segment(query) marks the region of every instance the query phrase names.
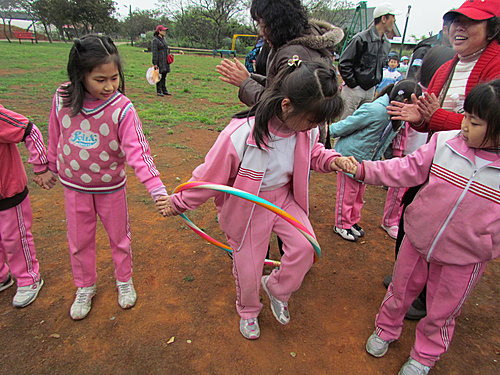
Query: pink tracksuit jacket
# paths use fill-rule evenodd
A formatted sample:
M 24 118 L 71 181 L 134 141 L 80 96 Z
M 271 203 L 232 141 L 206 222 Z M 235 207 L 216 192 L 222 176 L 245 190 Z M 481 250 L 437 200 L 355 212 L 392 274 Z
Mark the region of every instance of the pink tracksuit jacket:
M 457 130 L 435 133 L 429 142 L 410 155 L 381 162 L 364 161 L 356 176 L 369 184 L 398 187 L 423 185 L 412 203 L 408 206 L 405 216 L 405 230 L 408 240 L 427 261 L 447 265 L 468 265 L 492 260 L 500 255 L 500 222 L 499 217 L 500 191 L 500 157 L 490 164 L 477 169 L 474 162 L 474 150 L 468 147 Z
M 193 172 L 191 180 L 198 180 L 228 185 L 258 195 L 268 162 L 269 154 L 265 148 L 259 149 L 256 144 L 252 134 L 255 118 L 251 117 L 247 119 L 233 119 L 221 133 L 215 143 L 207 154 L 204 163 L 197 167 Z M 222 193 L 205 190 L 192 189 L 183 191 L 172 195 L 172 202 L 175 208 L 180 212 L 194 209 L 213 196 L 219 213 L 219 224 L 228 237 L 237 243 L 241 244 L 253 212 L 254 204 L 240 198 Z M 298 132 L 294 156 L 294 165 L 292 186 L 294 198 L 301 208 L 307 213 L 309 212 L 308 194 L 309 176 L 310 169 L 320 172 L 327 173 L 332 171 L 330 164 L 334 158 L 340 156 L 336 151 L 324 149 L 324 145 L 318 142 L 319 136 L 318 128 L 305 132 Z M 279 128 L 279 120 L 275 118 L 271 126 Z

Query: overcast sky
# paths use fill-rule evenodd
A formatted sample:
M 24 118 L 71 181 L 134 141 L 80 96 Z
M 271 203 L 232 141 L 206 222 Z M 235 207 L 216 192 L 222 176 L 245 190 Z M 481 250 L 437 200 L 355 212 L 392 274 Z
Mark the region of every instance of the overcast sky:
M 400 14 L 396 18 L 398 27 L 403 34 L 408 5 L 411 5 L 411 9 L 407 32 L 407 36 L 414 34 L 418 37 L 426 35 L 431 31 L 435 34 L 441 29 L 442 17 L 448 10 L 459 7 L 463 2 L 463 0 L 391 0 L 367 0 L 368 7 L 374 7 L 382 3 L 387 2 L 391 3 L 397 9 Z M 157 0 L 115 0 L 118 5 L 117 8 L 122 15 L 127 15 L 129 5 L 132 5 L 132 9 L 152 9 L 156 8 Z M 353 1 L 357 4 L 359 2 Z

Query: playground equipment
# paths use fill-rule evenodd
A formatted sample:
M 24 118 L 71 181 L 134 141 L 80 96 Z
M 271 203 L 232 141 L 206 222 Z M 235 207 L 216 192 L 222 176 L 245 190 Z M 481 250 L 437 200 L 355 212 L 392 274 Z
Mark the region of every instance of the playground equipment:
M 368 22 L 367 7 L 367 1 L 360 1 L 356 7 L 352 22 L 350 24 L 347 30 L 342 48 L 342 52 L 343 52 L 354 35 L 359 32 L 368 28 L 369 24 Z
M 232 38 L 232 42 L 231 49 L 233 51 L 235 51 L 236 39 L 239 37 L 258 37 L 258 35 L 248 34 L 234 34 Z

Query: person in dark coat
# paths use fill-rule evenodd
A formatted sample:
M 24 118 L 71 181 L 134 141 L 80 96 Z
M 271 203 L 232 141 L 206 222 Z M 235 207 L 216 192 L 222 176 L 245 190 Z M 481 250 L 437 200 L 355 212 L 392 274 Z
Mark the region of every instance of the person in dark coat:
M 170 65 L 167 61 L 167 56 L 170 52 L 168 45 L 165 38 L 168 28 L 162 25 L 158 25 L 155 30 L 151 48 L 152 52 L 152 63 L 155 69 L 159 69 L 159 73 L 161 74 L 161 80 L 156 84 L 157 96 L 171 95 L 168 91 L 166 87 L 166 79 L 167 75 L 170 71 Z

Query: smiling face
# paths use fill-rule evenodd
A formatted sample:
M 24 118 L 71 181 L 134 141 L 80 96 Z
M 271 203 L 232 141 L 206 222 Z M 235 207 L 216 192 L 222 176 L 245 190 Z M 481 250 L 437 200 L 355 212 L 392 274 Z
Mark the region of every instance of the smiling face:
M 487 130 L 487 122 L 483 120 L 472 114 L 465 112 L 464 117 L 461 124 L 461 133 L 464 140 L 469 147 L 474 148 L 487 148 L 493 146 L 493 142 L 489 140 L 483 143 Z
M 467 56 L 476 52 L 483 48 L 487 45 L 487 21 L 476 21 L 462 15 L 457 15 L 454 19 L 450 27 L 449 32 L 450 43 L 459 56 Z
M 118 89 L 120 81 L 119 70 L 117 64 L 113 62 L 106 63 L 96 66 L 91 72 L 86 74 L 84 80 L 84 84 L 85 88 L 90 95 L 101 100 L 106 100 L 112 96 Z

